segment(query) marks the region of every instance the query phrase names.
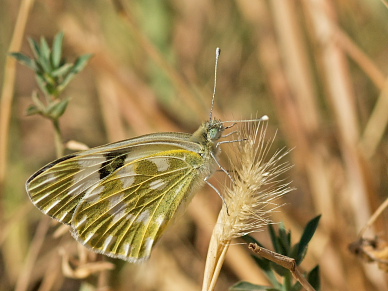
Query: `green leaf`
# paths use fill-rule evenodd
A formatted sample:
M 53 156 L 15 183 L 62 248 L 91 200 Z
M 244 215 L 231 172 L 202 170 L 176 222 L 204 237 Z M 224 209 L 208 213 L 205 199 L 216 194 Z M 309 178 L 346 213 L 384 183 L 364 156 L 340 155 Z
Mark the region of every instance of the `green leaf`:
M 260 255 L 253 254 L 252 257 L 260 268 L 264 271 L 268 279 L 269 279 L 273 286 L 275 286 L 281 289 L 281 285 L 277 279 L 275 274 L 273 270 L 272 269 L 271 261 L 269 261 L 269 260 L 259 256 Z M 250 235 L 246 235 L 242 237 L 247 243 L 254 243 L 264 248 L 264 246 L 254 238 Z
M 59 86 L 58 84 L 57 90 L 58 92 L 62 92 L 67 86 L 75 76 L 75 74 L 71 73 L 69 73 L 60 84 Z
M 56 120 L 63 115 L 68 105 L 69 101 L 69 99 L 65 99 L 60 101 L 59 102 L 51 103 L 47 110 L 46 114 L 53 119 Z
M 35 77 L 39 87 L 46 95 L 50 95 L 50 94 L 47 89 L 47 82 L 43 75 L 43 74 L 38 73 L 34 75 L 36 76 Z
M 14 57 L 17 61 L 24 65 L 25 65 L 35 71 L 39 70 L 38 69 L 38 68 L 35 61 L 26 55 L 22 54 L 24 53 L 16 52 L 12 52 L 11 51 L 10 56 Z
M 318 291 L 321 289 L 320 286 L 319 268 L 318 264 L 316 267 L 307 274 L 307 280 L 316 291 Z M 291 291 L 297 291 L 304 290 L 302 285 L 298 282 L 297 282 L 288 290 Z
M 269 224 L 268 226 L 272 244 L 274 248 L 275 252 L 276 252 L 280 253 L 281 249 L 276 233 L 274 228 L 272 224 Z
M 279 241 L 279 245 L 281 246 L 281 250 L 279 250 L 279 254 L 280 253 L 287 256 L 289 255 L 291 248 L 291 233 L 287 231 L 283 223 L 280 224 L 279 233 L 279 237 L 278 235 Z
M 254 258 L 254 259 L 259 266 L 263 271 L 267 272 L 271 271 L 270 262 L 270 261 L 266 259 L 256 255 L 252 257 Z
M 49 73 L 53 70 L 52 69 L 48 58 L 47 60 L 46 57 L 42 54 L 41 54 L 38 59 L 37 61 L 41 66 L 43 70 L 43 72 L 48 73 Z
M 39 45 L 34 39 L 30 38 L 28 38 L 28 39 L 30 46 L 31 49 L 35 58 L 35 59 L 39 59 L 40 55 L 40 49 Z
M 45 104 L 41 101 L 39 96 L 37 92 L 33 92 L 32 95 L 32 100 L 34 104 L 40 112 L 44 112 L 46 108 Z
M 57 77 L 66 76 L 64 75 L 68 74 L 72 67 L 72 64 L 68 63 L 67 63 L 65 64 L 64 64 L 53 71 L 52 70 L 51 74 L 53 77 Z
M 55 83 L 56 84 L 47 83 L 46 85 L 46 89 L 48 93 L 48 95 L 50 95 L 54 99 L 58 99 L 60 94 L 59 93 L 57 89 L 57 84 Z
M 53 43 L 51 59 L 52 64 L 54 69 L 59 67 L 61 61 L 62 53 L 62 46 L 64 37 L 64 33 L 62 31 L 55 36 Z
M 296 282 L 290 289 L 290 291 L 298 291 L 302 290 L 303 287 L 302 286 L 299 282 Z
M 94 54 L 87 54 L 80 57 L 76 60 L 74 65 L 71 70 L 71 73 L 76 74 L 82 71 L 87 64 L 90 59 L 93 55 Z
M 278 291 L 280 290 L 269 286 L 258 285 L 243 281 L 239 282 L 229 288 L 230 291 L 257 291 L 261 290 L 274 291 Z
M 40 52 L 41 50 L 40 56 L 43 57 L 45 61 L 49 62 L 50 54 L 51 56 L 51 51 L 49 46 L 45 38 L 43 37 L 41 37 L 40 44 Z
M 272 269 L 279 275 L 283 277 L 285 277 L 289 275 L 290 273 L 291 272 L 287 269 L 271 261 L 270 264 Z
M 316 291 L 317 291 L 321 290 L 320 273 L 320 269 L 318 264 L 313 270 L 311 270 L 307 276 L 307 279 L 308 281 Z
M 69 73 L 64 79 L 58 87 L 58 92 L 62 92 L 75 76 L 77 74 L 82 71 L 85 66 L 86 66 L 89 59 L 94 55 L 91 54 L 87 54 L 89 55 L 85 55 L 78 58 L 72 68 L 71 68 Z
M 267 273 L 267 272 L 271 271 L 270 265 L 270 261 L 257 255 L 254 255 L 252 256 L 261 269 Z M 261 247 L 265 247 L 250 235 L 246 235 L 242 237 L 247 243 L 254 243 L 260 246 Z
M 42 114 L 42 111 L 37 108 L 38 107 L 34 105 L 30 105 L 27 109 L 26 114 L 28 116 L 39 114 Z
M 297 264 L 299 263 L 297 261 L 299 249 L 299 243 L 295 243 L 297 244 L 293 245 L 290 251 L 289 256 L 290 257 L 296 260 Z
M 296 259 L 297 264 L 299 265 L 303 259 L 307 251 L 307 249 L 308 245 L 314 234 L 318 226 L 321 216 L 322 215 L 318 215 L 318 216 L 309 221 L 305 228 L 299 243 L 299 247 L 298 252 Z

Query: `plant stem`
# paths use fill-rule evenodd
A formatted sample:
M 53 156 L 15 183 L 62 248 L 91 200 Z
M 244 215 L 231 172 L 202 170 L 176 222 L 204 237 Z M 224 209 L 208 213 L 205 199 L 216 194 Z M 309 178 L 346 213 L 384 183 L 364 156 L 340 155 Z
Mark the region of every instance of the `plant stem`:
M 53 119 L 52 122 L 53 122 L 55 138 L 55 143 L 57 159 L 63 156 L 64 152 L 64 147 L 63 142 L 62 135 L 60 127 L 59 120 L 57 119 Z
M 226 241 L 228 242 L 221 242 L 221 245 L 219 245 L 219 252 L 215 267 L 212 278 L 211 279 L 210 285 L 208 290 L 211 291 L 215 290 L 214 289 L 218 278 L 222 267 L 225 260 L 225 256 L 227 251 L 229 247 L 230 241 Z
M 249 249 L 253 251 L 255 253 L 273 262 L 278 264 L 283 267 L 289 270 L 292 274 L 295 279 L 298 280 L 301 285 L 308 291 L 315 291 L 315 290 L 310 284 L 307 280 L 302 274 L 298 268 L 296 264 L 295 259 L 279 254 L 259 246 L 257 244 L 251 243 L 249 245 Z
M 2 218 L 4 211 L 4 206 L 3 206 L 6 176 L 7 172 L 8 146 L 9 140 L 9 130 L 11 117 L 12 103 L 14 94 L 14 90 L 16 71 L 16 59 L 9 57 L 5 58 L 5 62 L 1 94 L 0 101 L 0 180 L 0 221 L 3 221 Z M 34 0 L 26 0 L 21 1 L 17 19 L 11 42 L 8 49 L 10 52 L 19 50 L 21 46 L 27 21 L 34 3 Z

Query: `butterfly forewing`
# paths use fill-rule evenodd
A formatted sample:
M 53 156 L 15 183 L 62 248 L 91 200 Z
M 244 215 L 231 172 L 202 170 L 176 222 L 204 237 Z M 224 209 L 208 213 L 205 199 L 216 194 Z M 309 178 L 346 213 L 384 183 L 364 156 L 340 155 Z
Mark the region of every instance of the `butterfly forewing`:
M 95 187 L 89 189 L 75 211 L 72 222 L 75 237 L 84 244 L 99 252 L 115 257 L 119 257 L 128 261 L 135 262 L 148 258 L 153 245 L 158 239 L 179 208 L 190 199 L 195 181 L 202 181 L 206 173 L 198 172 L 197 169 L 203 167 L 203 159 L 199 154 L 184 150 L 173 150 L 156 154 L 140 160 L 136 160 L 126 164 Z
M 187 148 L 195 151 L 195 144 L 188 141 L 191 135 L 180 133 L 164 133 L 160 134 L 148 135 L 102 146 L 78 153 L 66 156 L 55 161 L 45 166 L 29 178 L 26 184 L 27 191 L 33 203 L 46 214 L 51 216 L 64 223 L 69 224 L 75 208 L 84 195 L 86 190 L 98 183 L 116 169 L 122 166 L 124 158 L 127 162 L 163 151 L 180 148 Z

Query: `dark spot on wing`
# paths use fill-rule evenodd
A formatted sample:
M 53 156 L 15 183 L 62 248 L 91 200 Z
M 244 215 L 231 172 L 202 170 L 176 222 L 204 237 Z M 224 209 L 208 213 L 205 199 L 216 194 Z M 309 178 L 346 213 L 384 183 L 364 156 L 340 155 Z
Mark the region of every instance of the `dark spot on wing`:
M 105 159 L 107 160 L 102 164 L 100 170 L 99 168 L 100 179 L 102 179 L 109 175 L 119 168 L 120 168 L 124 165 L 128 152 L 124 153 L 117 151 L 119 152 L 112 152 L 104 154 Z

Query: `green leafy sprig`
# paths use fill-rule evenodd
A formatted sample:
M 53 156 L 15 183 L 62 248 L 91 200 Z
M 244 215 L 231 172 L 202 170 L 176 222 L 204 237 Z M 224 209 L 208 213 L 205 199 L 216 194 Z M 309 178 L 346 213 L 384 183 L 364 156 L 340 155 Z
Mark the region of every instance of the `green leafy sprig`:
M 67 62 L 63 55 L 63 46 L 64 32 L 56 34 L 51 49 L 46 39 L 42 37 L 39 42 L 31 38 L 28 39 L 33 54 L 32 58 L 20 52 L 11 52 L 10 55 L 17 59 L 21 63 L 25 65 L 34 71 L 38 85 L 44 96 L 43 99 L 37 91 L 32 94 L 33 103 L 27 110 L 27 115 L 34 115 L 38 114 L 43 116 L 52 121 L 55 131 L 55 136 L 57 152 L 58 157 L 63 155 L 63 145 L 61 132 L 59 123 L 59 119 L 65 112 L 70 99 L 62 96 L 63 91 L 76 75 L 83 70 L 92 56 L 91 54 L 83 55 L 76 59 L 74 63 Z
M 38 93 L 34 93 L 32 97 L 34 104 L 29 107 L 27 111 L 28 115 L 40 114 L 54 120 L 63 115 L 69 102 L 69 98 L 60 98 L 61 93 L 75 76 L 84 69 L 92 55 L 88 54 L 81 56 L 73 63 L 69 63 L 62 56 L 62 50 L 64 35 L 63 31 L 55 36 L 52 47 L 50 48 L 45 38 L 41 38 L 40 43 L 29 37 L 29 42 L 34 58 L 32 58 L 20 52 L 13 52 L 9 54 L 14 57 L 21 63 L 25 65 L 34 71 L 38 85 L 46 97 L 46 102 L 42 102 Z

